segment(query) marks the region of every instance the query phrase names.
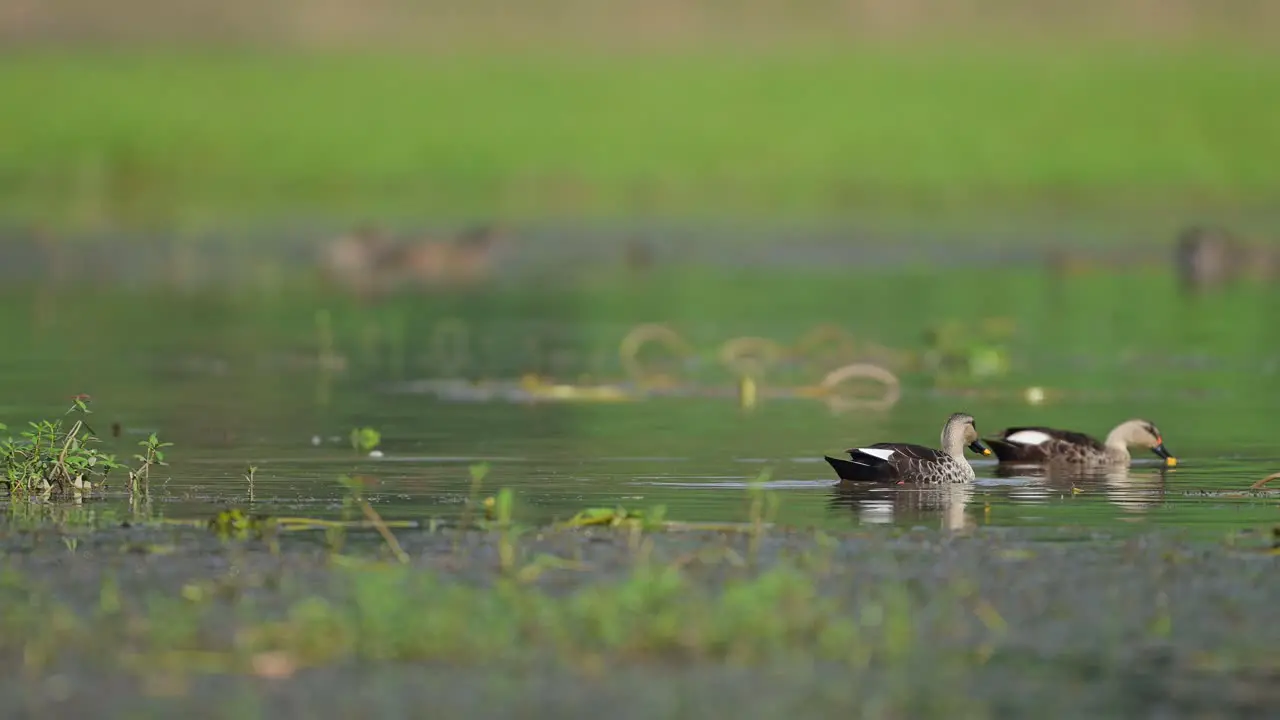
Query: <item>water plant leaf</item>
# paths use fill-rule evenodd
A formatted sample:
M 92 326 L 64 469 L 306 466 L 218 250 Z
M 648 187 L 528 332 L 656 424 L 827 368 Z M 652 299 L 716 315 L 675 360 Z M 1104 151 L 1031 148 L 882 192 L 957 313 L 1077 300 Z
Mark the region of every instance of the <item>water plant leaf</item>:
M 365 453 L 371 452 L 381 444 L 381 435 L 379 431 L 371 427 L 353 428 L 350 434 L 350 440 L 352 447 L 358 451 Z

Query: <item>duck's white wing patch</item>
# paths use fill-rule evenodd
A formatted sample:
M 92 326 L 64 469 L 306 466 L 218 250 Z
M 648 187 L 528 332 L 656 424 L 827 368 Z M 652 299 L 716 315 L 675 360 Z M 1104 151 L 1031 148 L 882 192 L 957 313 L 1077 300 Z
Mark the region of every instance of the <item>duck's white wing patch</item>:
M 879 458 L 883 460 L 889 460 L 895 451 L 890 449 L 878 448 L 857 448 L 858 452 Z
M 1006 438 L 1006 441 L 1026 445 L 1040 445 L 1052 439 L 1048 434 L 1033 430 L 1024 430 L 1013 433 Z

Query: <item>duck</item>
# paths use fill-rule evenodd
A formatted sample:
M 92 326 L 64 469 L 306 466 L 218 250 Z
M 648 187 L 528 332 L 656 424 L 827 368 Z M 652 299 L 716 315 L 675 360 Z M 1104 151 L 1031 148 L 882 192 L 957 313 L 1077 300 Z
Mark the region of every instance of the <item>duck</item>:
M 844 483 L 940 484 L 971 482 L 976 476 L 973 467 L 965 460 L 964 451 L 966 446 L 976 454 L 989 455 L 993 452 L 980 441 L 973 416 L 962 411 L 951 415 L 943 427 L 941 435 L 941 450 L 910 443 L 885 442 L 847 450 L 850 460 L 823 456 Z
M 326 244 L 319 259 L 321 272 L 325 280 L 359 297 L 366 298 L 382 294 L 387 289 L 382 281 L 383 268 L 387 266 L 394 250 L 394 244 L 389 235 L 372 225 L 364 224 Z
M 1174 263 L 1182 293 L 1190 296 L 1229 286 L 1243 280 L 1273 281 L 1280 270 L 1280 257 L 1273 247 L 1216 225 L 1195 225 L 1186 228 L 1177 236 Z
M 1186 294 L 1193 294 L 1232 283 L 1240 274 L 1246 254 L 1239 239 L 1233 234 L 1221 227 L 1196 225 L 1184 229 L 1177 237 L 1174 261 L 1182 291 Z
M 477 284 L 489 278 L 496 244 L 506 236 L 499 228 L 487 225 L 476 226 L 464 231 L 451 240 L 437 240 L 429 237 L 413 241 L 398 240 L 380 229 L 366 224 L 334 240 L 324 248 L 320 261 L 322 271 L 326 279 L 363 298 L 381 297 L 405 288 L 420 289 L 425 287 L 448 286 L 459 287 Z
M 450 240 L 425 238 L 415 243 L 410 243 L 400 249 L 397 264 L 405 283 L 418 286 L 445 285 L 456 286 L 473 285 L 486 279 L 490 273 L 495 248 L 502 234 L 495 226 L 479 225 L 465 230 Z
M 1013 427 L 1005 429 L 999 436 L 985 439 L 1001 463 L 1059 463 L 1093 465 L 1128 465 L 1131 461 L 1129 446 L 1148 447 L 1169 466 L 1176 466 L 1177 460 L 1165 447 L 1161 432 L 1152 422 L 1142 419 L 1128 419 L 1112 429 L 1103 443 L 1082 432 L 1042 427 Z

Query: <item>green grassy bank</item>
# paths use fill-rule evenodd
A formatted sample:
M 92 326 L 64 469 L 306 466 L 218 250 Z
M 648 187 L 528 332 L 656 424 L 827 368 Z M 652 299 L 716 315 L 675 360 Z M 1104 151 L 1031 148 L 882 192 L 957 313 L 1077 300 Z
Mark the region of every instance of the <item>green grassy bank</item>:
M 13 54 L 0 59 L 6 109 L 0 116 L 0 218 L 66 226 L 197 227 L 302 216 L 340 219 L 498 216 L 504 218 L 657 216 L 856 217 L 879 213 L 945 214 L 960 209 L 1187 207 L 1240 209 L 1260 205 L 1280 189 L 1279 126 L 1280 58 L 1212 50 L 1132 51 L 911 49 L 849 50 L 767 55 L 512 57 L 337 56 L 197 54 Z

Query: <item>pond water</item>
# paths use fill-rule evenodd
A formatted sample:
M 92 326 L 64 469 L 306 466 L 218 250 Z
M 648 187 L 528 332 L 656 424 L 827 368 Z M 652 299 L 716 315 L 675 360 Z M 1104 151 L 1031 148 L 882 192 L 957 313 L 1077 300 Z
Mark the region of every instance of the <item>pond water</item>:
M 514 489 L 521 518 L 542 523 L 596 506 L 665 507 L 668 519 L 736 522 L 748 516 L 748 483 L 766 471 L 778 522 L 802 526 L 1087 526 L 1112 535 L 1160 525 L 1206 536 L 1272 527 L 1280 500 L 1273 492 L 1246 492 L 1250 484 L 1280 468 L 1276 404 L 1280 350 L 1276 292 L 1248 283 L 1193 299 L 1180 295 L 1165 267 L 1101 265 L 1072 275 L 1028 263 L 969 267 L 943 259 L 914 264 L 905 256 L 863 268 L 854 248 L 813 264 L 713 263 L 700 259 L 639 271 L 604 264 L 533 265 L 475 287 L 362 301 L 260 260 L 250 283 L 176 288 L 174 283 L 10 279 L 2 292 L 6 342 L 0 352 L 0 421 L 13 426 L 58 413 L 76 393 L 92 394 L 98 423 L 120 423 L 121 437 L 107 440 L 121 454 L 152 430 L 173 443 L 171 465 L 153 487 L 153 510 L 171 516 L 202 516 L 232 503 L 274 514 L 331 516 L 341 511 L 341 474 L 365 475 L 382 514 L 398 519 L 452 518 L 461 512 L 470 490 L 469 465 L 490 464 L 483 490 Z M 1043 424 L 1101 435 L 1127 417 L 1144 417 L 1157 423 L 1180 464 L 1169 471 L 1141 450 L 1127 473 L 1051 480 L 1001 473 L 990 461 L 973 458 L 979 480 L 964 488 L 840 491 L 822 456 L 858 444 L 889 440 L 935 445 L 945 417 L 960 410 L 972 413 L 984 434 L 1012 425 Z M 807 393 L 835 366 L 869 360 L 893 371 L 901 394 L 889 407 L 836 407 Z M 725 343 L 743 336 L 776 354 L 762 374 L 754 406 L 744 408 L 735 372 L 722 361 Z M 531 398 L 519 382 L 529 373 L 568 385 L 610 384 L 624 396 L 613 401 Z M 645 323 L 662 323 L 687 345 L 680 358 L 652 342 L 625 363 L 624 337 Z M 379 430 L 381 458 L 355 452 L 347 439 L 356 426 Z M 635 368 L 667 374 L 661 391 L 644 391 Z M 93 507 L 124 512 L 125 496 L 109 491 Z M 256 466 L 250 504 L 246 466 Z

